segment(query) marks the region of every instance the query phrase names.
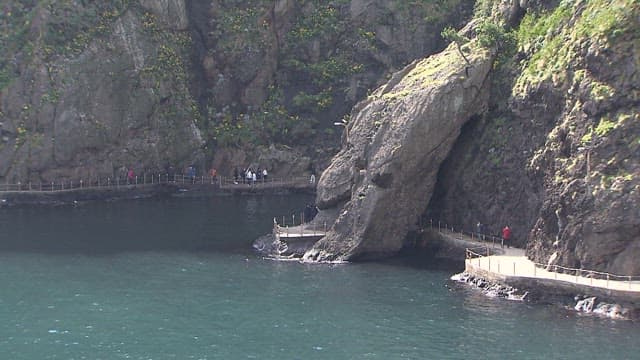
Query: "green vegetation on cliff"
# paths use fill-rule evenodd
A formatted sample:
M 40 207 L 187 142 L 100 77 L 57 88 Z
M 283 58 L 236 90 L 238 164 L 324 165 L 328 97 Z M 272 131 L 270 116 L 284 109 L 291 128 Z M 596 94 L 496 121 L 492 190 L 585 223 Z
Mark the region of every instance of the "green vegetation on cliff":
M 518 41 L 521 51 L 531 55 L 524 70 L 524 74 L 519 80 L 519 88 L 524 84 L 534 85 L 547 79 L 551 79 L 557 83 L 564 81 L 568 71 L 577 71 L 576 66 L 571 60 L 577 57 L 577 52 L 581 51 L 580 44 L 586 42 L 598 47 L 607 48 L 623 38 L 626 33 L 639 33 L 638 16 L 640 5 L 637 1 L 629 0 L 589 0 L 591 1 L 562 2 L 552 11 L 542 9 L 527 12 L 518 29 Z
M 216 21 L 210 33 L 215 40 L 208 43 L 205 70 L 211 80 L 205 86 L 208 94 L 204 102 L 206 118 L 202 128 L 221 146 L 250 146 L 255 142 L 272 142 L 290 144 L 313 141 L 312 139 L 336 132 L 331 124 L 349 111 L 350 106 L 363 97 L 385 72 L 404 65 L 424 52 L 413 55 L 408 53 L 412 48 L 421 49 L 426 45 L 421 43 L 431 32 L 435 33 L 470 5 L 460 0 L 389 1 L 373 6 L 345 0 L 305 0 L 275 5 L 270 1 L 255 1 L 250 4 L 234 2 L 219 2 L 212 13 Z M 438 47 L 437 43 L 427 43 L 431 49 Z M 230 84 L 231 77 L 239 83 Z

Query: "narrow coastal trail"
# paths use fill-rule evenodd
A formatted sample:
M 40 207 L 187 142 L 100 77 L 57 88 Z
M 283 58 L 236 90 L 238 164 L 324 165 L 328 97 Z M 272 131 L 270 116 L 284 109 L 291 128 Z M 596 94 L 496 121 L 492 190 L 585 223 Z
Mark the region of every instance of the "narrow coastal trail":
M 631 292 L 640 294 L 640 283 L 638 277 L 610 274 L 587 270 L 568 269 L 552 265 L 537 264 L 527 258 L 523 249 L 513 248 L 496 249 L 497 254 L 486 256 L 473 252 L 465 261 L 466 270 L 487 272 L 492 275 L 504 278 L 518 277 L 553 281 L 608 290 Z M 552 271 L 556 268 L 567 273 Z

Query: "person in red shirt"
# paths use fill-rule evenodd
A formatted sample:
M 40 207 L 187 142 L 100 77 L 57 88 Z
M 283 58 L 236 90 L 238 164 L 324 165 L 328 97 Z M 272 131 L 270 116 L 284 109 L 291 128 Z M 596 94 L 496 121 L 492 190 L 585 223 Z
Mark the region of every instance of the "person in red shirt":
M 511 231 L 510 227 L 507 224 L 502 230 L 502 249 L 506 243 L 508 249 L 510 247 L 510 243 Z

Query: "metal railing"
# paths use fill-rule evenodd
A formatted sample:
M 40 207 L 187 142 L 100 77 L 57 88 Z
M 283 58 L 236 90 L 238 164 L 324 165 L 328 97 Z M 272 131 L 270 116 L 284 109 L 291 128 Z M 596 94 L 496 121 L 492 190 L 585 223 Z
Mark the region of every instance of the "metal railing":
M 299 177 L 281 178 L 268 177 L 267 179 L 261 178 L 254 181 L 246 178 L 220 177 L 218 181 L 220 187 L 236 188 L 244 186 L 254 186 L 275 187 L 298 186 L 302 186 L 315 187 L 315 182 L 310 182 L 308 177 L 297 176 Z
M 24 182 L 20 181 L 13 183 L 6 182 L 0 184 L 0 192 L 53 192 L 68 191 L 88 189 L 108 189 L 131 188 L 131 187 L 168 184 L 186 185 L 204 185 L 215 186 L 221 188 L 232 188 L 244 185 L 261 187 L 314 186 L 307 177 L 275 178 L 261 179 L 254 182 L 246 180 L 243 182 L 236 181 L 232 178 L 228 178 L 219 176 L 190 176 L 183 174 L 169 174 L 165 173 L 145 174 L 147 173 L 129 178 L 125 176 L 115 177 L 99 177 L 73 180 L 63 179 L 48 181 L 33 182 L 29 181 Z
M 304 212 L 300 212 L 299 214 L 292 214 L 289 216 L 273 217 L 273 232 L 274 236 L 284 235 L 286 237 L 295 234 L 301 237 L 308 236 L 321 236 L 327 233 L 327 225 L 326 221 L 321 224 L 312 223 L 305 220 Z M 287 223 L 287 219 L 291 219 L 291 223 Z M 278 223 L 281 218 L 282 222 Z
M 456 230 L 454 226 L 443 222 L 430 219 L 429 221 L 429 225 L 431 229 L 436 229 L 440 232 L 445 232 L 452 234 L 458 234 L 470 237 L 472 241 L 477 241 L 491 243 L 492 249 L 499 245 L 503 247 L 503 240 L 501 237 L 482 232 L 482 233 L 475 231 L 469 231 L 462 229 Z
M 627 284 L 627 290 L 632 290 L 632 286 L 636 282 L 640 280 L 640 276 L 628 275 L 621 275 L 598 271 L 566 267 L 552 264 L 543 264 L 528 260 L 532 265 L 532 272 L 527 274 L 526 271 L 519 271 L 516 262 L 511 262 L 510 269 L 500 268 L 502 261 L 495 261 L 492 269 L 491 257 L 492 255 L 488 247 L 482 247 L 467 248 L 465 251 L 465 259 L 473 265 L 473 260 L 478 259 L 477 264 L 478 268 L 482 268 L 480 259 L 487 258 L 487 262 L 486 267 L 488 271 L 507 275 L 540 278 L 550 278 L 539 276 L 538 271 L 543 270 L 553 274 L 553 279 L 556 280 L 566 281 L 581 285 L 600 286 L 610 290 L 612 282 L 622 282 Z M 600 281 L 594 285 L 594 280 Z M 606 283 L 602 283 L 605 279 Z

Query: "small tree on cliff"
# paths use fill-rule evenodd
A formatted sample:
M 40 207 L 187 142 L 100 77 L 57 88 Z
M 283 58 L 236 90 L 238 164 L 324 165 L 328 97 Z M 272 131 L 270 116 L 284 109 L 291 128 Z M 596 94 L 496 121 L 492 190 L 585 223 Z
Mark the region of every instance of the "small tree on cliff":
M 471 65 L 469 61 L 462 51 L 462 46 L 470 41 L 468 38 L 464 36 L 459 34 L 456 30 L 451 27 L 446 27 L 441 33 L 441 35 L 444 39 L 455 43 L 457 49 L 459 53 L 465 61 L 467 65 Z
M 490 21 L 484 21 L 476 30 L 479 45 L 487 49 L 495 49 L 496 52 L 504 56 L 510 56 L 515 51 L 516 45 L 516 40 L 515 35 L 511 32 L 506 31 L 503 27 Z
M 502 26 L 485 19 L 485 21 L 479 25 L 476 31 L 477 34 L 478 44 L 482 47 L 494 52 L 496 56 L 495 57 L 494 68 L 498 68 L 509 62 L 509 59 L 513 57 L 517 49 L 517 41 L 515 33 L 512 31 L 508 31 Z

